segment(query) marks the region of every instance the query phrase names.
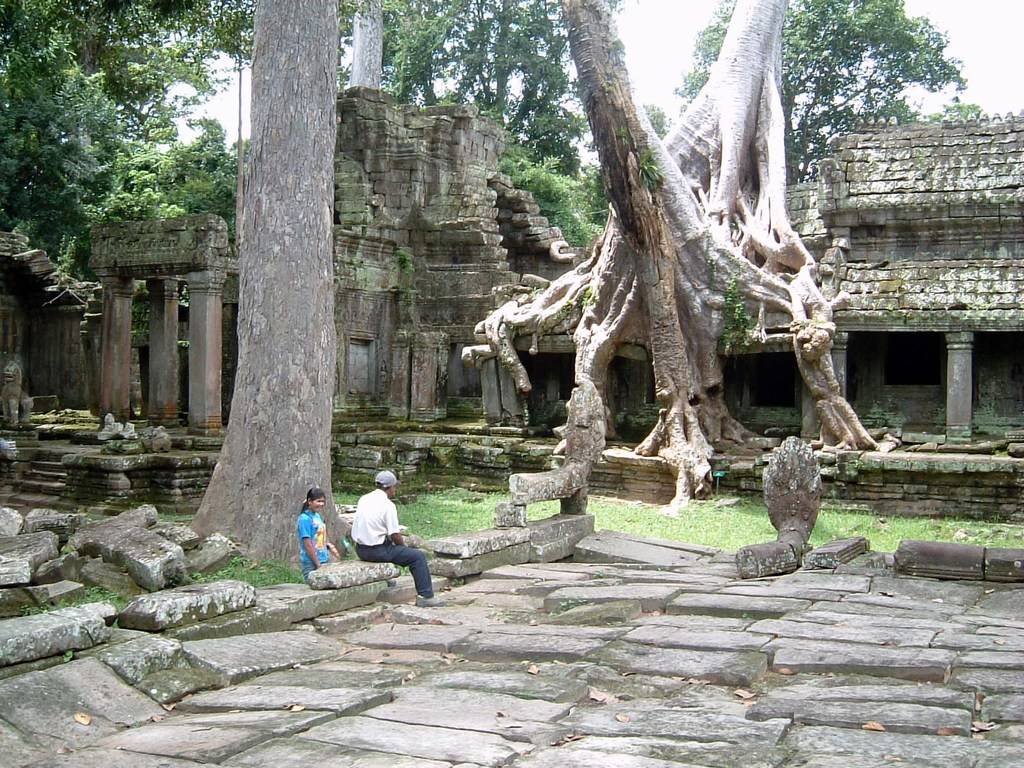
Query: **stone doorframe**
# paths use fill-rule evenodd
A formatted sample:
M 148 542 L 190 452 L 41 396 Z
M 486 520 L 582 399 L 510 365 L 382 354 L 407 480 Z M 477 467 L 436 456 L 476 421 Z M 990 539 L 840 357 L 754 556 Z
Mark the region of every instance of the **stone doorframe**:
M 223 287 L 227 276 L 238 273 L 238 262 L 230 248 L 226 222 L 213 214 L 173 219 L 116 223 L 99 226 L 92 229 L 92 253 L 89 264 L 103 286 L 99 401 L 100 417 L 111 412 L 118 421 L 126 421 L 130 416 L 129 396 L 133 281 L 146 280 L 149 294 L 149 372 L 148 417 L 151 424 L 177 424 L 178 374 L 177 326 L 179 280 L 185 279 L 189 292 L 189 432 L 196 434 L 216 434 L 222 430 L 221 404 Z

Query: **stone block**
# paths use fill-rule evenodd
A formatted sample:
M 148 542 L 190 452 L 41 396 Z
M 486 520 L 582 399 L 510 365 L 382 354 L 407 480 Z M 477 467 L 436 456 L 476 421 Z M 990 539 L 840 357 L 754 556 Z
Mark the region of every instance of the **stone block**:
M 135 687 L 160 704 L 168 704 L 179 700 L 189 694 L 218 687 L 223 683 L 219 677 L 207 671 L 186 666 L 174 667 L 154 672 L 143 678 Z
M 165 670 L 177 665 L 181 659 L 181 644 L 178 640 L 157 636 L 146 636 L 111 646 L 102 648 L 96 652 L 95 656 L 119 675 L 126 682 L 135 685 L 152 673 Z
M 870 550 L 870 544 L 865 537 L 855 537 L 846 539 L 835 540 L 825 545 L 816 548 L 804 556 L 803 565 L 804 569 L 834 569 L 840 565 L 847 563 Z
M 669 542 L 658 542 L 631 537 L 614 531 L 601 531 L 583 538 L 577 545 L 573 555 L 575 561 L 599 563 L 626 562 L 642 563 L 659 566 L 679 566 L 692 565 L 700 560 L 697 553 L 676 547 Z
M 134 580 L 122 570 L 113 564 L 104 562 L 97 558 L 85 558 L 79 569 L 80 578 L 86 585 L 99 587 L 110 591 L 123 597 L 135 597 L 143 592 L 142 588 L 137 585 Z
M 15 536 L 21 532 L 23 527 L 23 516 L 18 510 L 8 507 L 0 507 L 0 538 Z
M 592 515 L 564 515 L 560 514 L 544 519 L 530 522 L 526 525 L 530 533 L 530 562 L 551 562 L 571 557 L 577 544 L 586 537 L 594 533 L 594 519 Z
M 85 519 L 83 515 L 78 513 L 62 512 L 56 510 L 37 508 L 30 511 L 26 516 L 24 522 L 24 532 L 29 533 L 48 531 L 55 533 L 61 543 L 66 542 L 73 533 L 78 529 Z
M 217 675 L 224 684 L 234 684 L 255 676 L 291 668 L 298 664 L 311 664 L 341 656 L 342 647 L 335 641 L 311 632 L 287 631 L 206 640 L 190 641 L 183 644 L 183 650 L 187 659 L 192 665 Z
M 527 541 L 502 549 L 466 559 L 461 559 L 445 557 L 436 557 L 428 561 L 431 573 L 450 578 L 460 578 L 481 573 L 491 568 L 528 562 L 530 555 L 530 543 Z
M 465 559 L 507 548 L 531 540 L 531 532 L 526 528 L 503 528 L 478 531 L 464 534 L 460 534 L 430 541 L 427 546 L 438 555 Z
M 509 528 L 522 527 L 527 524 L 526 504 L 516 504 L 509 502 L 498 502 L 495 508 L 495 526 L 499 528 Z
M 842 673 L 871 675 L 926 682 L 943 682 L 948 676 L 956 654 L 950 650 L 910 647 L 893 648 L 841 642 L 781 639 L 771 643 L 768 649 L 772 656 L 772 670 L 793 673 Z
M 796 570 L 800 565 L 800 559 L 790 544 L 782 541 L 776 541 L 742 547 L 736 552 L 735 560 L 738 574 L 741 579 L 753 579 L 790 573 Z
M 18 617 L 0 622 L 0 667 L 3 667 L 65 653 L 66 651 L 85 649 L 106 641 L 110 633 L 105 620 L 107 610 L 113 611 L 113 607 L 105 604 L 91 604 L 96 607 L 85 606 L 61 609 L 42 614 Z
M 85 527 L 72 536 L 69 542 L 73 548 L 84 555 L 101 557 L 105 561 L 122 567 L 140 587 L 149 591 L 155 591 L 187 581 L 184 552 L 181 547 L 134 523 L 138 519 L 149 520 L 144 507 L 124 513 L 107 521 Z
M 240 553 L 237 547 L 229 538 L 219 533 L 214 533 L 200 542 L 192 549 L 185 554 L 185 561 L 188 572 L 204 574 L 214 572 L 227 565 L 233 557 L 238 556 Z
M 261 710 L 281 710 L 296 706 L 303 707 L 307 710 L 332 712 L 338 715 L 356 715 L 368 709 L 391 702 L 392 696 L 390 691 L 376 689 L 336 688 L 310 688 L 299 686 L 246 684 L 216 691 L 205 692 L 191 697 L 177 706 L 175 710 L 190 713 Z
M 363 584 L 342 590 L 313 590 L 304 584 L 280 584 L 258 589 L 258 596 L 261 603 L 278 607 L 289 615 L 292 623 L 305 621 L 326 615 L 330 615 L 354 608 L 373 604 L 382 590 L 386 589 L 386 581 Z
M 179 545 L 187 552 L 193 549 L 201 543 L 202 537 L 191 528 L 183 524 L 167 522 L 159 522 L 150 529 L 155 533 L 170 541 Z
M 232 612 L 196 623 L 171 628 L 165 631 L 165 635 L 184 641 L 229 637 L 242 634 L 251 634 L 282 631 L 292 628 L 292 614 L 285 606 L 262 599 L 257 594 L 257 601 L 255 606 Z
M 42 531 L 40 532 L 7 537 L 0 537 L 0 555 L 12 559 L 23 559 L 29 561 L 33 574 L 44 562 L 56 558 L 58 554 L 58 537 L 50 531 Z
M 307 585 L 314 590 L 333 590 L 344 589 L 373 582 L 385 581 L 397 578 L 400 574 L 399 568 L 391 563 L 376 563 L 357 561 L 345 561 L 322 565 L 307 576 Z
M 87 560 L 74 552 L 70 552 L 45 562 L 37 569 L 34 578 L 35 582 L 41 584 L 64 580 L 81 581 L 81 570 Z
M 1024 549 L 1016 548 L 1001 548 L 987 547 L 985 551 L 985 561 L 984 572 L 986 580 L 1002 582 L 1019 582 L 1024 581 Z
M 119 623 L 121 627 L 151 631 L 159 631 L 172 627 L 190 624 L 254 606 L 256 599 L 256 591 L 251 585 L 236 581 L 225 580 L 211 583 L 190 585 L 153 594 L 140 596 L 131 601 L 119 615 Z
M 0 556 L 0 587 L 5 587 L 29 584 L 32 576 L 32 571 L 30 561 L 24 558 L 13 558 Z
M 985 548 L 979 546 L 942 542 L 902 540 L 895 554 L 896 571 L 902 574 L 941 579 L 956 579 L 979 580 L 984 577 Z

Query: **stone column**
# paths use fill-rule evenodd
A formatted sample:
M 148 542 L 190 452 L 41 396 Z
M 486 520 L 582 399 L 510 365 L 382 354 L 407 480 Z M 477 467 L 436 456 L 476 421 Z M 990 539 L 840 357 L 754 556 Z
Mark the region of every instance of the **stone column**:
M 130 388 L 132 301 L 134 284 L 132 279 L 113 275 L 100 275 L 103 288 L 103 311 L 102 320 L 99 404 L 101 421 L 107 412 L 113 414 L 116 421 L 123 422 L 130 418 Z
M 815 401 L 808 387 L 801 381 L 800 387 L 801 395 L 801 437 L 811 440 L 820 438 L 821 429 L 815 405 Z
M 840 387 L 841 394 L 845 398 L 847 394 L 847 354 L 849 339 L 849 334 L 846 332 L 836 332 L 833 341 L 833 346 L 831 352 L 832 362 L 835 375 Z
M 390 418 L 405 419 L 410 418 L 411 376 L 411 351 L 412 341 L 411 334 L 406 331 L 397 331 L 394 336 L 392 343 L 391 368 L 390 373 L 388 414 Z
M 149 332 L 148 394 L 147 409 L 149 422 L 155 425 L 176 426 L 178 422 L 178 356 L 177 343 L 178 321 L 178 281 L 174 279 L 151 279 L 146 282 L 150 301 Z
M 973 344 L 974 338 L 973 332 L 953 332 L 945 334 L 947 347 L 946 404 L 946 427 L 947 439 L 964 439 L 971 437 L 972 417 L 973 413 L 972 392 Z
M 189 431 L 195 434 L 216 434 L 222 429 L 221 398 L 222 329 L 222 289 L 226 275 L 213 271 L 187 273 L 190 304 L 189 313 L 189 415 L 188 419 Z
M 421 332 L 416 335 L 411 357 L 410 417 L 418 421 L 430 421 L 444 419 L 447 414 L 447 374 L 450 345 L 448 334 L 443 332 Z

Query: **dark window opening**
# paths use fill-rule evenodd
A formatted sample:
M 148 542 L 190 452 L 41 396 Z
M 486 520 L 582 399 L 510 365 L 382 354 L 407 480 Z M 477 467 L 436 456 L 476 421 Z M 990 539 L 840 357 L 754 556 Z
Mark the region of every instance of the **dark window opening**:
M 755 372 L 752 389 L 752 405 L 759 407 L 780 407 L 791 408 L 796 406 L 796 378 L 797 372 L 793 355 L 789 353 L 765 353 L 757 355 L 754 366 Z
M 936 386 L 941 384 L 943 338 L 941 334 L 933 333 L 889 333 L 886 339 L 884 381 L 885 385 L 904 386 Z

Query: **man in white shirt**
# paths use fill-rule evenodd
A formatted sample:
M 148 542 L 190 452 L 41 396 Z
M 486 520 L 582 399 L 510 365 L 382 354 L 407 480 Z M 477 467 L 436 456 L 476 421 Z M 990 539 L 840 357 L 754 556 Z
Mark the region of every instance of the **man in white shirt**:
M 418 596 L 415 603 L 419 607 L 438 607 L 446 604 L 434 596 L 431 578 L 425 555 L 421 550 L 406 546 L 399 525 L 396 507 L 392 500 L 396 492 L 398 483 L 397 477 L 391 471 L 383 470 L 375 476 L 376 489 L 358 499 L 351 535 L 356 545 L 356 553 L 361 560 L 372 562 L 388 562 L 401 566 L 407 566 L 412 574 Z

